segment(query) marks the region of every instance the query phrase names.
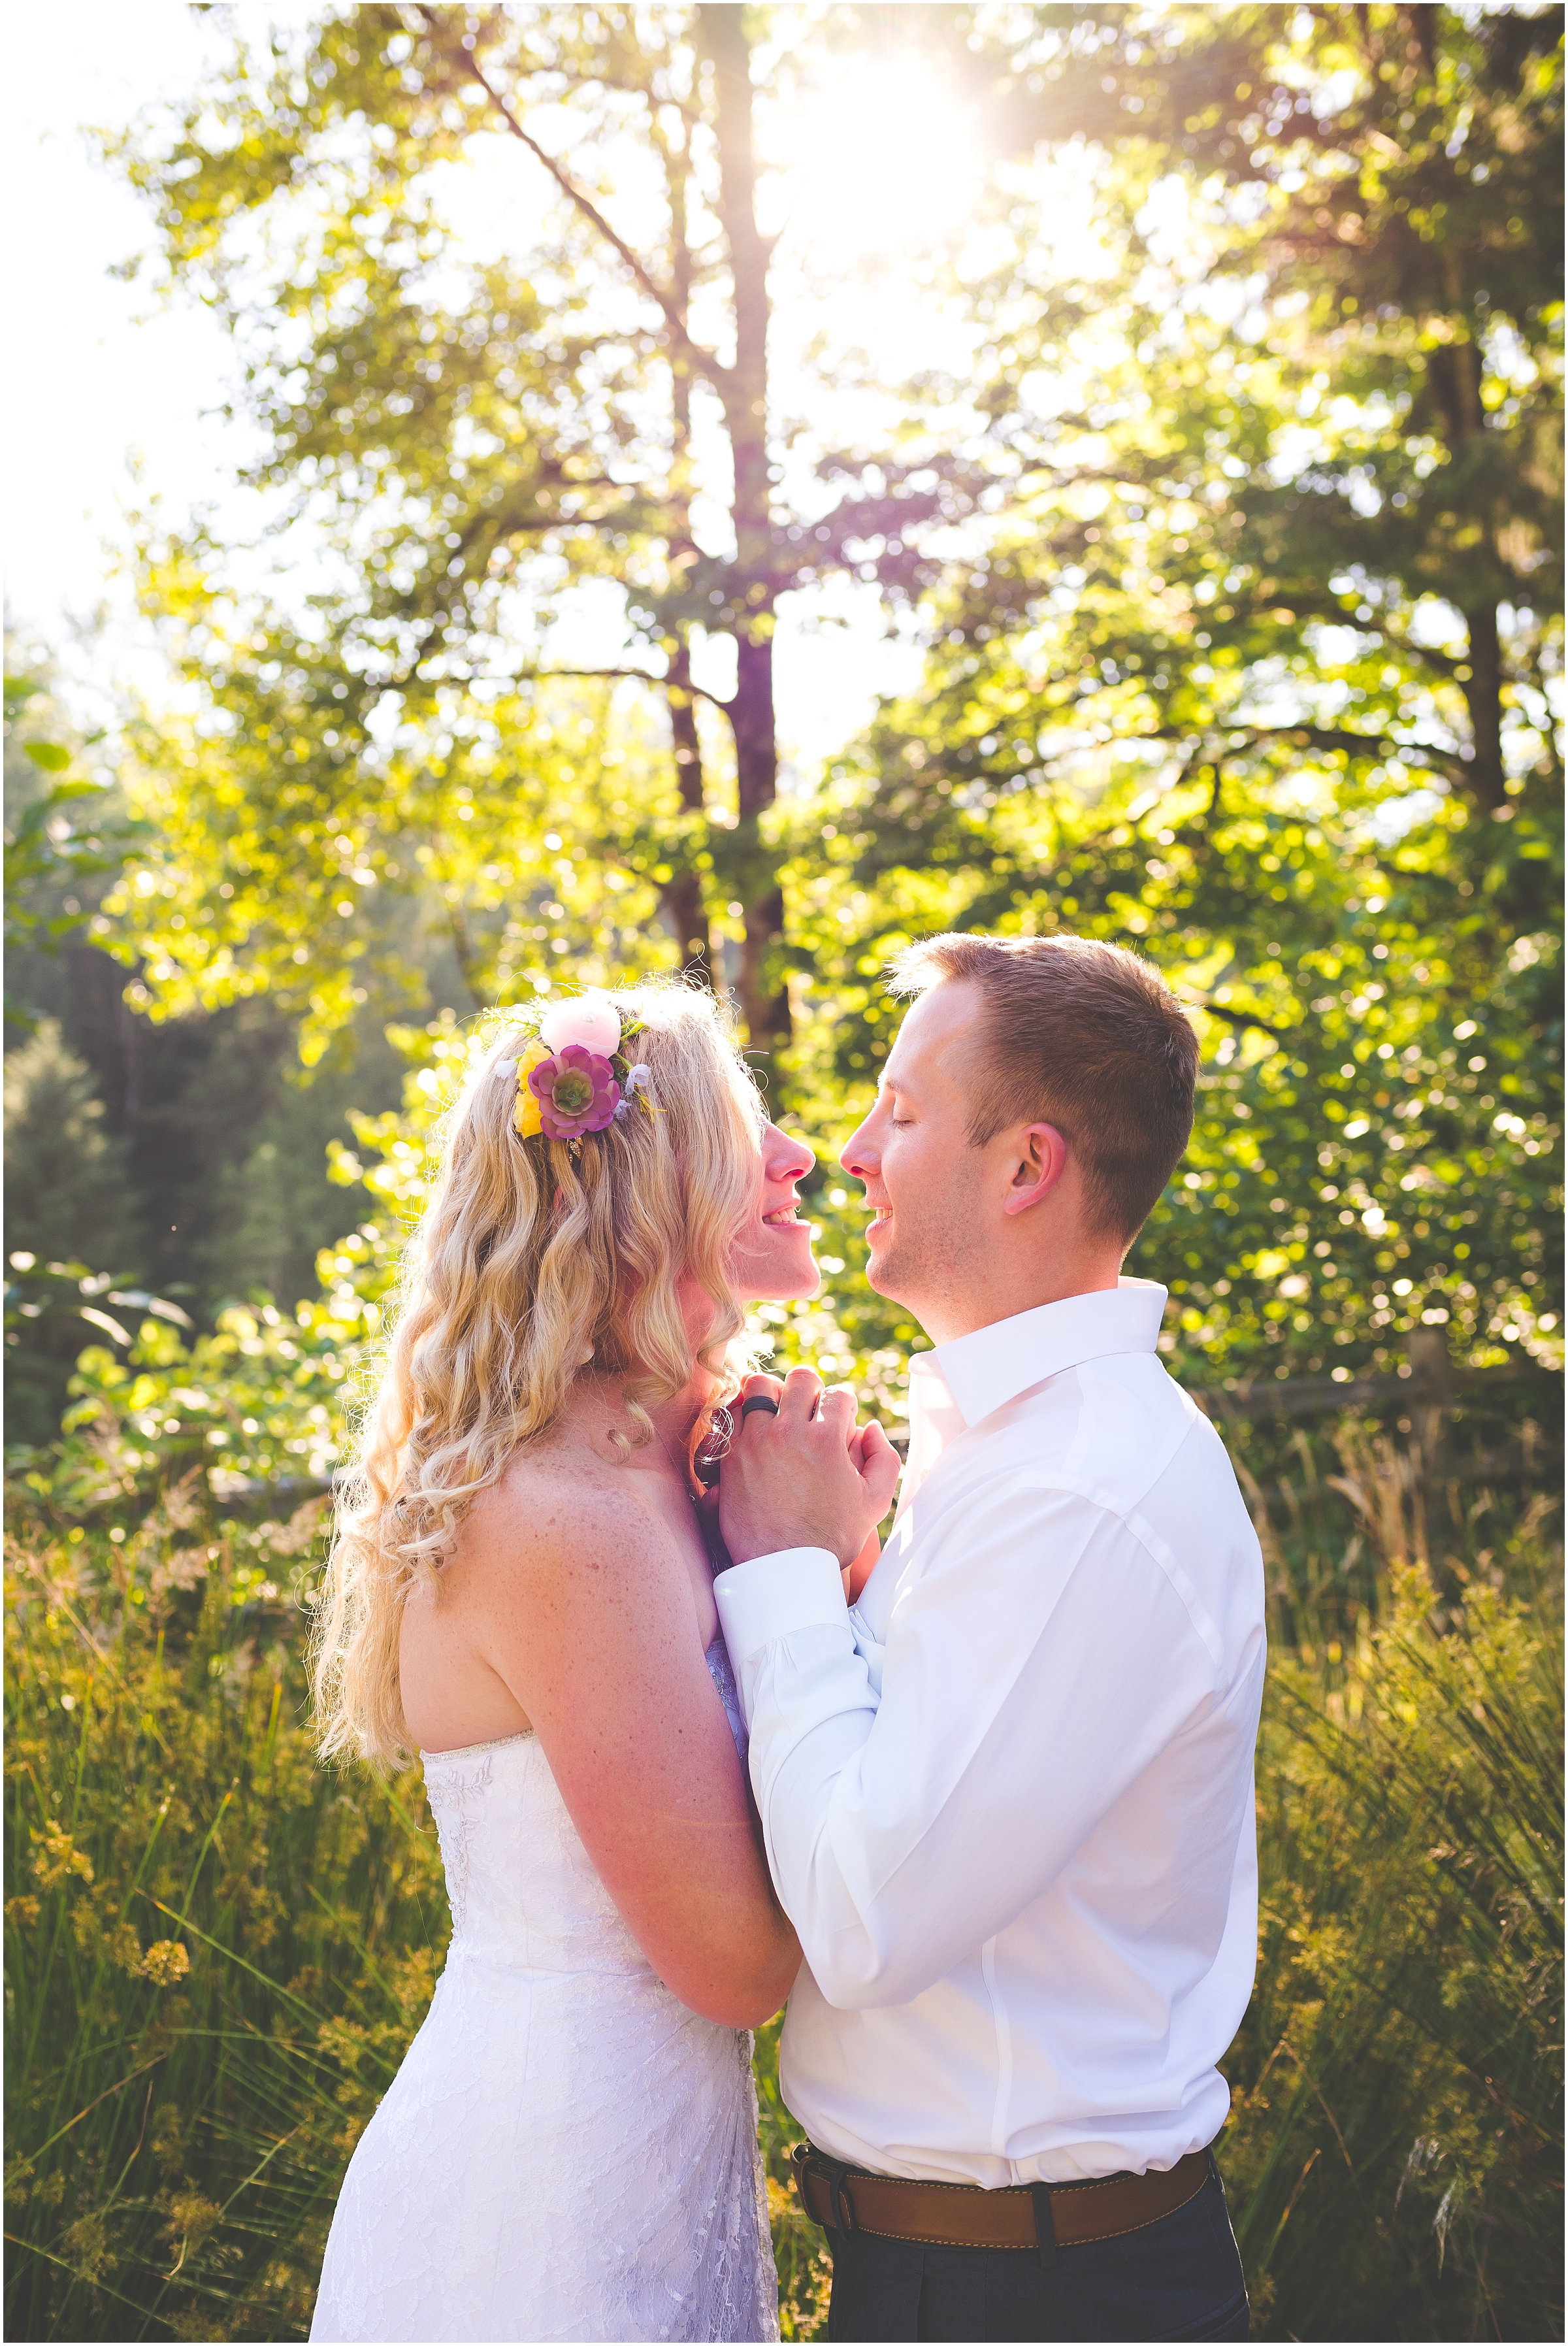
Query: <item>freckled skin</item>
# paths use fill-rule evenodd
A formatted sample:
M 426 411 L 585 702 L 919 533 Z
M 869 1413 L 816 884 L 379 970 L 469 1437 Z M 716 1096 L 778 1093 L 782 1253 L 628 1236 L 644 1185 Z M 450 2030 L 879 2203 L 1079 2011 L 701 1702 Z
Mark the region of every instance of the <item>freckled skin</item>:
M 617 1379 L 584 1372 L 557 1426 L 514 1455 L 497 1482 L 474 1499 L 441 1574 L 439 1596 L 416 1591 L 403 1611 L 400 1668 L 403 1708 L 412 1737 L 426 1749 L 450 1749 L 535 1729 L 587 1851 L 646 1956 L 674 1993 L 704 2016 L 735 2026 L 758 2025 L 784 2002 L 799 1963 L 799 1945 L 772 1893 L 744 1770 L 703 1657 L 718 1628 L 708 1551 L 678 1465 L 708 1387 L 703 1379 L 651 1413 L 660 1438 L 619 1458 L 610 1433 L 632 1433 Z M 761 1139 L 757 1207 L 735 1245 L 736 1288 L 748 1300 L 786 1300 L 817 1290 L 809 1225 L 794 1219 L 795 1185 L 814 1161 L 809 1148 L 769 1126 Z M 695 1340 L 707 1300 L 682 1287 Z

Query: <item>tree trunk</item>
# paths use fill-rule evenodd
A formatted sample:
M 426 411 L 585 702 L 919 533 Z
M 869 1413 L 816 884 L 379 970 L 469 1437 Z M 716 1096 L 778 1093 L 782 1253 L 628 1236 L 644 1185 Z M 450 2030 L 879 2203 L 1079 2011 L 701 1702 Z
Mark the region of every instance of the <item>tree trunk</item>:
M 475 1012 L 487 1008 L 486 998 L 477 981 L 481 974 L 472 941 L 461 892 L 453 885 L 446 890 L 449 934 L 460 975 Z
M 668 668 L 666 694 L 678 792 L 684 813 L 702 817 L 705 802 L 704 778 L 691 682 L 688 622 L 678 620 L 665 639 Z M 689 499 L 691 478 L 691 372 L 680 352 L 672 349 L 671 452 L 669 502 L 676 517 L 668 548 L 672 575 L 680 576 L 697 552 L 690 535 Z M 712 986 L 711 936 L 700 875 L 689 862 L 659 890 L 661 905 L 688 970 Z M 687 229 L 687 152 L 660 145 L 669 185 L 672 228 L 671 292 L 683 327 L 687 326 L 693 265 Z
M 771 1055 L 789 1044 L 791 1028 L 788 991 L 775 980 L 771 964 L 784 932 L 783 893 L 772 871 L 758 818 L 776 796 L 777 758 L 774 727 L 771 634 L 759 641 L 739 637 L 737 690 L 730 714 L 736 741 L 739 827 L 736 844 L 743 855 L 741 891 L 744 926 L 740 981 L 742 1008 L 750 1045 Z
M 683 638 L 670 658 L 666 697 L 669 713 L 677 782 L 683 811 L 700 815 L 704 805 L 703 775 L 691 687 L 689 648 Z M 712 984 L 710 933 L 699 875 L 690 865 L 679 870 L 660 890 L 660 903 L 692 974 Z
M 1501 699 L 1503 679 L 1502 656 L 1495 603 L 1465 607 L 1470 678 L 1462 687 L 1471 724 L 1472 754 L 1466 783 L 1471 797 L 1488 812 L 1506 802 L 1502 748 Z M 1427 354 L 1428 371 L 1451 457 L 1458 461 L 1468 444 L 1487 429 L 1481 395 L 1482 355 L 1476 343 L 1462 341 L 1437 346 Z
M 1470 679 L 1463 687 L 1471 723 L 1472 753 L 1468 778 L 1471 795 L 1489 811 L 1506 803 L 1501 725 L 1501 699 L 1503 679 L 1502 657 L 1496 607 L 1489 604 L 1463 613 L 1467 629 Z
M 1435 1585 L 1443 1595 L 1456 1594 L 1452 1575 L 1444 1568 L 1443 1550 L 1453 1531 L 1448 1505 L 1448 1431 L 1451 1392 L 1451 1366 L 1444 1330 L 1421 1328 L 1410 1331 L 1407 1342 L 1411 1376 L 1411 1419 L 1414 1454 L 1420 1459 L 1420 1482 L 1414 1503 L 1422 1512 L 1428 1568 Z
M 120 1129 L 127 1140 L 134 1142 L 137 1137 L 141 1115 L 141 1072 L 140 1033 L 134 1012 L 122 988 L 117 995 L 117 1024 L 121 1056 L 123 1092 Z M 143 965 L 138 959 L 135 968 L 138 977 Z
M 789 1000 L 773 966 L 783 929 L 783 897 L 760 842 L 759 819 L 777 795 L 777 764 L 772 665 L 775 592 L 767 431 L 768 405 L 769 246 L 757 229 L 749 52 L 739 5 L 703 5 L 698 10 L 702 37 L 715 70 L 721 207 L 733 277 L 736 352 L 722 399 L 734 466 L 733 517 L 737 547 L 727 615 L 738 646 L 738 687 L 729 710 L 737 757 L 738 830 L 733 843 L 745 918 L 739 992 L 750 1045 L 771 1054 L 789 1040 Z

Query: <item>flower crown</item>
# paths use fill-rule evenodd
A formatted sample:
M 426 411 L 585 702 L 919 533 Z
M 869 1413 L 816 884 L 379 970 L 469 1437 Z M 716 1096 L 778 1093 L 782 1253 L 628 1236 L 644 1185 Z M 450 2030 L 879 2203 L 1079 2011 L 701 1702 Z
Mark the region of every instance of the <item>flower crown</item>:
M 516 1099 L 513 1120 L 517 1134 L 525 1139 L 542 1132 L 549 1138 L 573 1144 L 626 1117 L 636 1104 L 650 1117 L 654 1114 L 647 1067 L 627 1063 L 621 1046 L 645 1029 L 645 1021 L 624 1017 L 612 999 L 601 992 L 588 992 L 549 1007 L 516 1056 L 498 1063 L 498 1076 L 515 1070 Z

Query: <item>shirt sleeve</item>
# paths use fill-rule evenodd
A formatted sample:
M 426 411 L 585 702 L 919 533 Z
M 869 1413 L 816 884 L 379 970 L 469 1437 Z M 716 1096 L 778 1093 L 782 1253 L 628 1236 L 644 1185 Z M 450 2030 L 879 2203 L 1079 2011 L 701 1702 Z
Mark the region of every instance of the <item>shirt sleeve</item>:
M 841 2009 L 909 2003 L 1044 1894 L 1101 1819 L 1176 1736 L 1216 1703 L 1215 1665 L 1176 1587 L 1128 1525 L 1074 1492 L 1015 1487 L 966 1516 L 961 1550 L 924 1559 L 916 1543 L 904 1564 L 876 1672 L 843 1598 L 836 1560 L 824 1550 L 791 1550 L 731 1568 L 714 1586 L 750 1735 L 750 1769 L 774 1881 L 823 1997 Z

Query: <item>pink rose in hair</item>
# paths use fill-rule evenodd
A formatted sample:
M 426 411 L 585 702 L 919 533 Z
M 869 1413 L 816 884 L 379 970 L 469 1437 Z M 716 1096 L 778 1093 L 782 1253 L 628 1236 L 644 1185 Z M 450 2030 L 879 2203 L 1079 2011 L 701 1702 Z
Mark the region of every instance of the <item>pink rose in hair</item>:
M 600 989 L 592 989 L 550 1005 L 539 1021 L 538 1036 L 550 1051 L 558 1052 L 574 1044 L 607 1059 L 619 1048 L 623 1025 L 622 1015 L 614 1001 Z
M 622 1095 L 609 1060 L 573 1043 L 530 1068 L 527 1085 L 539 1105 L 540 1129 L 552 1139 L 566 1141 L 606 1129 L 613 1120 Z

